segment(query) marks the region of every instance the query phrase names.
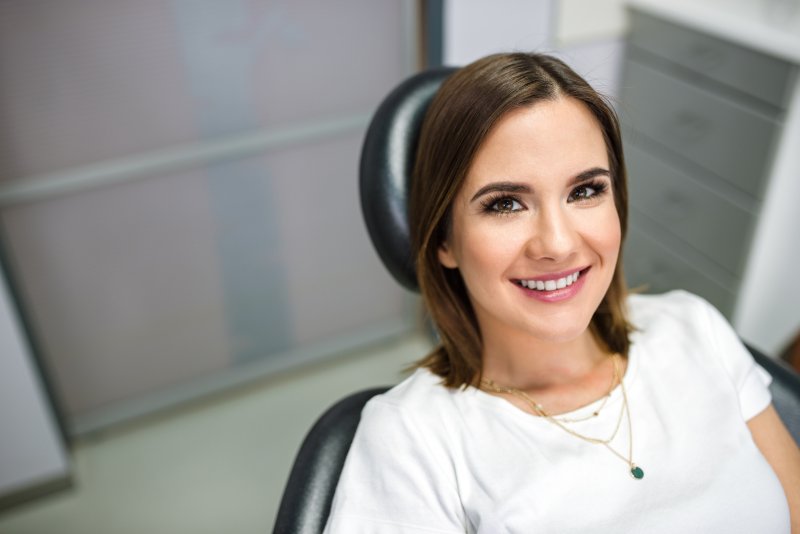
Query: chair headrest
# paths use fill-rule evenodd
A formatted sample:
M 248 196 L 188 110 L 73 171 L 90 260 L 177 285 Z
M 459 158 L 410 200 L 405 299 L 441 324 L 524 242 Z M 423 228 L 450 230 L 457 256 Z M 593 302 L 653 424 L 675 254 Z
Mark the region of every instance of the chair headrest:
M 371 240 L 386 268 L 401 285 L 413 291 L 418 291 L 418 286 L 411 247 L 408 217 L 408 195 L 422 120 L 433 97 L 443 81 L 457 69 L 443 68 L 419 73 L 404 81 L 387 96 L 376 111 L 368 128 L 362 149 L 360 165 L 360 194 L 362 211 Z

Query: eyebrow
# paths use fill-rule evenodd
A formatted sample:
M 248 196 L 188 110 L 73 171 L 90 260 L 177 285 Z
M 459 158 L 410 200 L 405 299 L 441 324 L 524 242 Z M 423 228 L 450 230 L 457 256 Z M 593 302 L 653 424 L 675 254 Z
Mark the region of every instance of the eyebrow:
M 470 201 L 474 201 L 484 195 L 490 193 L 498 192 L 507 193 L 528 193 L 532 190 L 529 186 L 523 183 L 508 181 L 502 181 L 500 182 L 492 182 L 480 188 L 473 196 Z M 593 167 L 578 174 L 570 181 L 569 185 L 572 186 L 586 182 L 597 176 L 603 175 L 610 177 L 610 170 L 598 167 Z
M 477 191 L 470 201 L 471 202 L 488 193 L 498 192 L 513 193 L 527 193 L 531 191 L 530 187 L 524 184 L 516 182 L 507 182 L 494 182 L 484 186 Z
M 576 185 L 587 181 L 597 176 L 603 175 L 610 178 L 610 170 L 599 167 L 594 167 L 580 173 L 573 178 L 570 185 Z

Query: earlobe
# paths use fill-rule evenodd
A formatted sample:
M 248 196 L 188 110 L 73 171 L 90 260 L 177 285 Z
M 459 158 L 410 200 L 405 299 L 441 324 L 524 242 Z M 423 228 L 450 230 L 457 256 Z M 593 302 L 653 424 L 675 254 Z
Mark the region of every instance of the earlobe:
M 438 250 L 438 258 L 441 264 L 447 268 L 454 269 L 458 267 L 458 264 L 454 256 L 451 251 L 446 242 L 441 244 Z

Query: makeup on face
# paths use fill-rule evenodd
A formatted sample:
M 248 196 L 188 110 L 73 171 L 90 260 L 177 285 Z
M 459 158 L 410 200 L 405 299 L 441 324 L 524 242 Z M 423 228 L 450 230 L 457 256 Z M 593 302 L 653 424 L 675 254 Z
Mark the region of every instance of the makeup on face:
M 484 339 L 507 336 L 511 329 L 551 341 L 573 339 L 586 333 L 590 321 L 605 294 L 615 271 L 621 236 L 605 142 L 599 125 L 584 103 L 565 97 L 512 111 L 498 121 L 476 154 L 464 184 L 453 205 L 451 232 L 439 255 L 442 265 L 459 270 L 466 286 Z

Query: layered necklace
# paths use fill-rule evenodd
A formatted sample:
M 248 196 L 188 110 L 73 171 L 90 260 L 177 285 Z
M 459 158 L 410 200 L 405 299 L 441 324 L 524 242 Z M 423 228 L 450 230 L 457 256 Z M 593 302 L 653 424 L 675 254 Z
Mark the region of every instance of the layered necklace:
M 602 445 L 628 465 L 632 477 L 638 480 L 644 478 L 644 471 L 633 462 L 633 437 L 631 419 L 627 394 L 624 382 L 620 377 L 619 368 L 619 354 L 611 355 L 614 371 L 611 384 L 599 407 L 587 416 L 575 419 L 561 418 L 550 415 L 544 408 L 524 391 L 511 387 L 501 386 L 488 379 L 482 379 L 481 388 L 494 393 L 509 394 L 521 399 L 529 405 L 534 414 L 542 417 L 567 433 L 575 437 L 592 444 Z M 622 405 L 613 431 L 609 437 L 604 439 L 582 434 L 567 426 L 569 424 L 584 421 L 598 416 L 611 394 L 616 383 L 619 383 L 623 399 Z M 617 435 L 624 417 L 627 421 L 628 435 L 628 452 L 627 457 L 613 448 L 610 443 Z

